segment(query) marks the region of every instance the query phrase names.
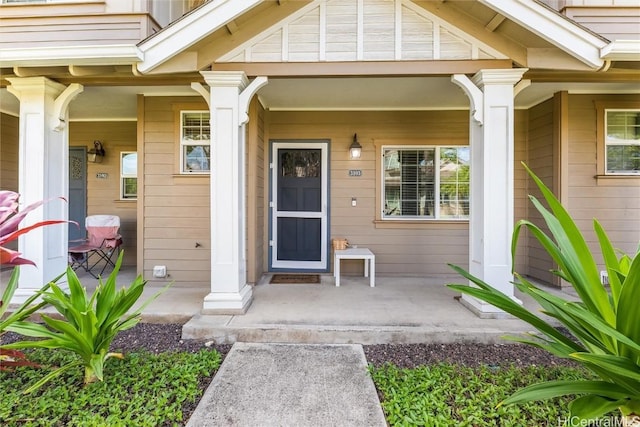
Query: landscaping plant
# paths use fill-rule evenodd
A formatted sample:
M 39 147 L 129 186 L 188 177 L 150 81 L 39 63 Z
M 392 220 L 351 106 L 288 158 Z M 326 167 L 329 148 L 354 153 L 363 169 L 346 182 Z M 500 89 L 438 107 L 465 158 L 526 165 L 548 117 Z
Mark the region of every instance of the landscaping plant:
M 640 425 L 640 311 L 638 307 L 640 300 L 640 255 L 618 255 L 606 233 L 598 221 L 594 219 L 594 226 L 608 275 L 610 290 L 601 281 L 598 267 L 583 236 L 567 211 L 536 175 L 524 165 L 529 174 L 540 189 L 547 204 L 548 209 L 535 197 L 529 196 L 532 203 L 542 215 L 549 230 L 549 235 L 530 221 L 522 220 L 516 224 L 512 238 L 512 258 L 515 259 L 515 250 L 520 231 L 524 226 L 539 241 L 558 267 L 552 272 L 570 284 L 579 296 L 579 301 L 573 302 L 554 295 L 542 289 L 515 272 L 515 287 L 532 298 L 541 306 L 543 313 L 555 319 L 569 332 L 570 336 L 486 283 L 453 264 L 453 269 L 477 286 L 449 284 L 451 288 L 489 303 L 535 327 L 539 333 L 533 333 L 528 337 L 506 337 L 512 340 L 541 348 L 559 357 L 571 359 L 593 372 L 600 379 L 592 380 L 561 380 L 545 382 L 523 388 L 500 403 L 505 405 L 568 395 L 578 395 L 568 406 L 574 420 L 593 420 L 619 408 L 626 425 Z
M 54 220 L 42 221 L 24 228 L 18 228 L 19 224 L 28 214 L 45 202 L 35 202 L 18 212 L 18 206 L 19 194 L 12 191 L 0 190 L 0 266 L 9 265 L 14 266 L 9 280 L 0 300 L 0 336 L 4 333 L 5 329 L 14 322 L 27 318 L 47 304 L 43 302 L 33 304 L 39 296 L 40 291 L 29 298 L 11 314 L 4 317 L 15 292 L 18 286 L 20 265 L 29 264 L 35 266 L 33 261 L 20 257 L 20 253 L 5 247 L 7 243 L 16 240 L 19 236 L 39 227 L 67 222 L 62 220 Z M 14 350 L 0 348 L 0 370 L 7 370 L 16 366 L 37 366 L 36 364 L 28 361 L 22 352 Z M 46 290 L 49 285 L 47 284 L 41 291 Z
M 124 252 L 121 252 L 113 270 L 105 282 L 100 278 L 98 287 L 90 298 L 72 268 L 68 267 L 66 272 L 69 294 L 55 283 L 49 283 L 49 289 L 41 293 L 42 300 L 54 307 L 62 317 L 60 321 L 42 313 L 43 324 L 22 320 L 14 322 L 8 326 L 7 330 L 39 340 L 23 341 L 1 346 L 6 349 L 44 348 L 68 350 L 80 357 L 51 372 L 26 390 L 27 394 L 64 372 L 75 367 L 84 367 L 84 384 L 103 380 L 103 368 L 106 360 L 113 357 L 122 358 L 123 354 L 108 352 L 111 342 L 119 332 L 135 326 L 140 320 L 142 310 L 166 289 L 168 285 L 155 294 L 135 310 L 129 312 L 142 294 L 147 281 L 139 276 L 127 287 L 116 290 L 116 280 L 122 261 Z

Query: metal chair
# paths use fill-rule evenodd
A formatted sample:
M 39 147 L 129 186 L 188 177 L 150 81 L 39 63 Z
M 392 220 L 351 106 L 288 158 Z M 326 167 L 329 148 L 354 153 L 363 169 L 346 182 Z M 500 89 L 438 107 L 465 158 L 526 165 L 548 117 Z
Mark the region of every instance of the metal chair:
M 103 274 L 105 270 L 108 266 L 115 267 L 114 259 L 117 259 L 120 248 L 123 242 L 121 235 L 119 234 L 120 218 L 114 215 L 94 215 L 86 217 L 85 226 L 87 233 L 87 239 L 69 241 L 70 245 L 68 252 L 69 264 L 74 271 L 81 268 L 96 278 Z M 97 274 L 93 271 L 101 268 L 100 272 Z

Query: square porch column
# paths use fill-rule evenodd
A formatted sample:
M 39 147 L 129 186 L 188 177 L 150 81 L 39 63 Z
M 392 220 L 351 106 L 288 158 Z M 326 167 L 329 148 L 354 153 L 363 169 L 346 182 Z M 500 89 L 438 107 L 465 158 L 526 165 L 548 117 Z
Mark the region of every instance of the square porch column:
M 240 109 L 242 91 L 246 88 L 249 82 L 244 72 L 201 72 L 210 88 L 211 142 L 211 183 L 210 187 L 211 215 L 211 292 L 204 298 L 203 314 L 240 314 L 245 313 L 252 300 L 252 288 L 247 283 L 245 245 L 245 193 L 244 189 L 245 175 L 245 128 L 243 118 L 243 113 Z
M 506 69 L 504 70 L 481 70 L 471 79 L 463 75 L 454 75 L 452 81 L 462 87 L 469 97 L 471 102 L 470 134 L 471 164 L 469 242 L 469 272 L 515 300 L 513 282 L 511 251 L 511 240 L 514 224 L 514 86 L 521 78 L 526 69 Z M 503 317 L 505 313 L 493 306 L 463 293 L 461 302 L 482 318 Z
M 39 201 L 48 201 L 42 206 L 28 214 L 21 227 L 45 220 L 68 220 L 68 204 L 60 198 L 68 199 L 68 130 L 66 124 L 68 120 L 68 105 L 73 98 L 83 90 L 82 85 L 74 84 L 64 86 L 45 77 L 28 77 L 26 78 L 8 78 L 10 85 L 7 90 L 20 100 L 19 135 L 19 184 L 20 202 L 23 207 Z M 31 296 L 45 284 L 64 272 L 67 266 L 68 224 L 59 224 L 35 229 L 19 237 L 18 248 L 24 258 L 34 261 L 36 266 L 21 266 L 19 284 L 11 303 L 22 303 Z

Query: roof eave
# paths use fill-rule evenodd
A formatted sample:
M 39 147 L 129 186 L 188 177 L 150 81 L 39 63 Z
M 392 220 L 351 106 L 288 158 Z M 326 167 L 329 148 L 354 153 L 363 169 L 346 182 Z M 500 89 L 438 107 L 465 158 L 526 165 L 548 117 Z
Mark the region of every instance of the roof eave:
M 600 69 L 605 65 L 605 61 L 601 56 L 601 50 L 608 44 L 607 40 L 591 32 L 554 10 L 537 1 L 527 0 L 478 0 L 482 3 L 518 24 L 551 43 L 595 70 Z
M 142 73 L 146 73 L 151 71 L 215 31 L 248 10 L 259 4 L 263 0 L 212 0 L 202 5 L 152 36 L 137 44 L 144 56 L 144 60 L 137 65 L 138 71 Z
M 109 45 L 59 46 L 23 48 L 0 49 L 0 67 L 30 67 L 80 65 L 129 65 L 137 63 L 143 59 L 143 55 L 136 45 L 130 44 L 123 45 Z
M 640 61 L 640 40 L 617 40 L 608 44 L 608 45 L 601 49 L 601 54 L 602 58 L 612 61 Z

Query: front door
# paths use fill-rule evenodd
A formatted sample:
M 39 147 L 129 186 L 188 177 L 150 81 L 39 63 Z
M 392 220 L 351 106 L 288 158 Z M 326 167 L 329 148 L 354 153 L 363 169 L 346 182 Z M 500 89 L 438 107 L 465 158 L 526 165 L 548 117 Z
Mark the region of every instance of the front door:
M 70 224 L 68 228 L 69 232 L 68 237 L 69 241 L 83 239 L 86 237 L 85 228 L 85 219 L 87 215 L 87 152 L 86 147 L 69 147 L 69 154 L 69 220 L 77 222 L 78 226 Z
M 327 231 L 328 193 L 327 142 L 274 142 L 273 146 L 272 159 L 272 190 L 271 265 L 271 269 L 304 270 L 327 270 Z

